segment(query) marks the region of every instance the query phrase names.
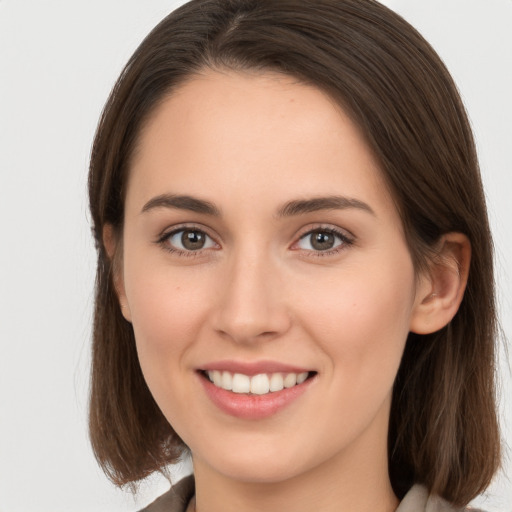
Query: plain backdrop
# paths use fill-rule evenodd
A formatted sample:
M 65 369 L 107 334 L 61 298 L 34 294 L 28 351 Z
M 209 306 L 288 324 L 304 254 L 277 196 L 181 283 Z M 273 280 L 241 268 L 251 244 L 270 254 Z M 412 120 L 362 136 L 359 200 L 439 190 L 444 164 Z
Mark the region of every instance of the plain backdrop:
M 0 512 L 135 511 L 167 488 L 167 483 L 157 476 L 143 485 L 139 497 L 113 487 L 98 469 L 88 444 L 86 424 L 90 334 L 95 258 L 86 203 L 86 177 L 91 143 L 100 111 L 121 68 L 149 30 L 182 1 L 163 0 L 0 0 L 0 455 Z M 495 238 L 501 320 L 506 339 L 512 335 L 512 227 L 512 128 L 512 0 L 389 0 L 385 3 L 408 19 L 432 43 L 451 70 L 460 89 L 474 127 Z M 511 449 L 506 447 L 504 469 L 479 504 L 490 512 L 512 512 Z M 504 341 L 500 358 L 500 402 L 504 439 L 512 441 L 512 388 Z M 188 469 L 186 464 L 176 470 L 176 477 Z

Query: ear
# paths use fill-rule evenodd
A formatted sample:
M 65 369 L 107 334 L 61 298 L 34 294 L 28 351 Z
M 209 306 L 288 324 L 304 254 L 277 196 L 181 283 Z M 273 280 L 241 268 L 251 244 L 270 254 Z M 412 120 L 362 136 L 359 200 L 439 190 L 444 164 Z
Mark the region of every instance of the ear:
M 421 276 L 417 289 L 416 299 L 411 319 L 410 331 L 420 334 L 430 334 L 443 328 L 451 321 L 457 312 L 463 298 L 467 282 L 471 258 L 471 245 L 469 239 L 461 233 L 449 233 L 442 236 L 439 245 L 438 253 L 431 263 L 428 272 Z
M 123 317 L 129 322 L 131 322 L 131 313 L 129 308 L 124 285 L 124 280 L 122 270 L 122 261 L 120 250 L 117 246 L 121 242 L 115 234 L 114 227 L 110 224 L 104 224 L 102 235 L 104 247 L 111 262 L 112 268 L 114 285 Z

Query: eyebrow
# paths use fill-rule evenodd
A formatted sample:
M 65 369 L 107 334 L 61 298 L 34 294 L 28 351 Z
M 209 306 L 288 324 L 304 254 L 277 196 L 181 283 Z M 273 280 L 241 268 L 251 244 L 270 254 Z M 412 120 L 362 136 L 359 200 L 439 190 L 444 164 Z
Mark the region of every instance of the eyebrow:
M 367 212 L 375 216 L 375 213 L 371 207 L 366 203 L 360 200 L 343 196 L 333 195 L 334 196 L 319 197 L 308 199 L 290 201 L 278 210 L 278 217 L 286 217 L 310 213 L 322 210 L 357 209 Z
M 214 204 L 208 201 L 185 195 L 162 194 L 151 199 L 142 207 L 141 214 L 157 208 L 169 208 L 185 210 L 212 216 L 220 216 L 220 211 Z
M 356 209 L 375 215 L 373 209 L 366 203 L 360 200 L 343 196 L 333 195 L 334 196 L 316 197 L 308 199 L 299 200 L 295 200 L 285 203 L 277 212 L 277 218 L 296 216 L 323 210 L 333 210 Z M 220 211 L 212 202 L 187 195 L 162 194 L 151 199 L 142 207 L 141 214 L 157 208 L 166 208 L 186 210 L 201 214 L 218 217 L 222 216 Z

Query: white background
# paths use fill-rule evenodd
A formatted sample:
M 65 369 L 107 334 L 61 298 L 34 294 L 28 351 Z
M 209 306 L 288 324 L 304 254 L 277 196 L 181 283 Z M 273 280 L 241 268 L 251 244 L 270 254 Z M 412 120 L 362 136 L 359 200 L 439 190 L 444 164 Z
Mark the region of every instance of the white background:
M 158 478 L 143 486 L 139 499 L 114 488 L 97 468 L 87 441 L 86 416 L 90 335 L 95 256 L 90 231 L 86 199 L 86 178 L 90 147 L 99 114 L 113 83 L 128 58 L 149 30 L 181 1 L 167 0 L 0 0 L 0 455 L 0 512 L 134 511 L 167 488 L 165 482 Z M 459 86 L 475 130 L 496 244 L 501 320 L 507 339 L 512 335 L 512 227 L 512 155 L 512 0 L 389 0 L 385 3 L 400 13 L 424 34 L 446 62 Z M 477 502 L 490 512 L 512 512 L 511 451 L 507 448 L 505 467 L 486 497 Z M 512 440 L 512 400 L 510 370 L 504 354 L 500 355 L 501 405 L 505 439 Z

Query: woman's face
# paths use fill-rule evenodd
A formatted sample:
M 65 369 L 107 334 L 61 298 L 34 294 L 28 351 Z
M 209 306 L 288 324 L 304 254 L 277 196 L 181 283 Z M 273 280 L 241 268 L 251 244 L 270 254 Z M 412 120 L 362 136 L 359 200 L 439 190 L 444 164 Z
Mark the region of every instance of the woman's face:
M 273 482 L 328 468 L 361 468 L 386 460 L 387 430 L 392 387 L 417 304 L 415 273 L 398 214 L 372 154 L 355 125 L 325 94 L 290 78 L 272 74 L 241 74 L 208 71 L 183 85 L 160 105 L 143 131 L 133 163 L 127 190 L 122 265 L 119 289 L 124 314 L 133 324 L 141 367 L 149 387 L 163 413 L 192 451 L 195 466 L 243 481 Z

